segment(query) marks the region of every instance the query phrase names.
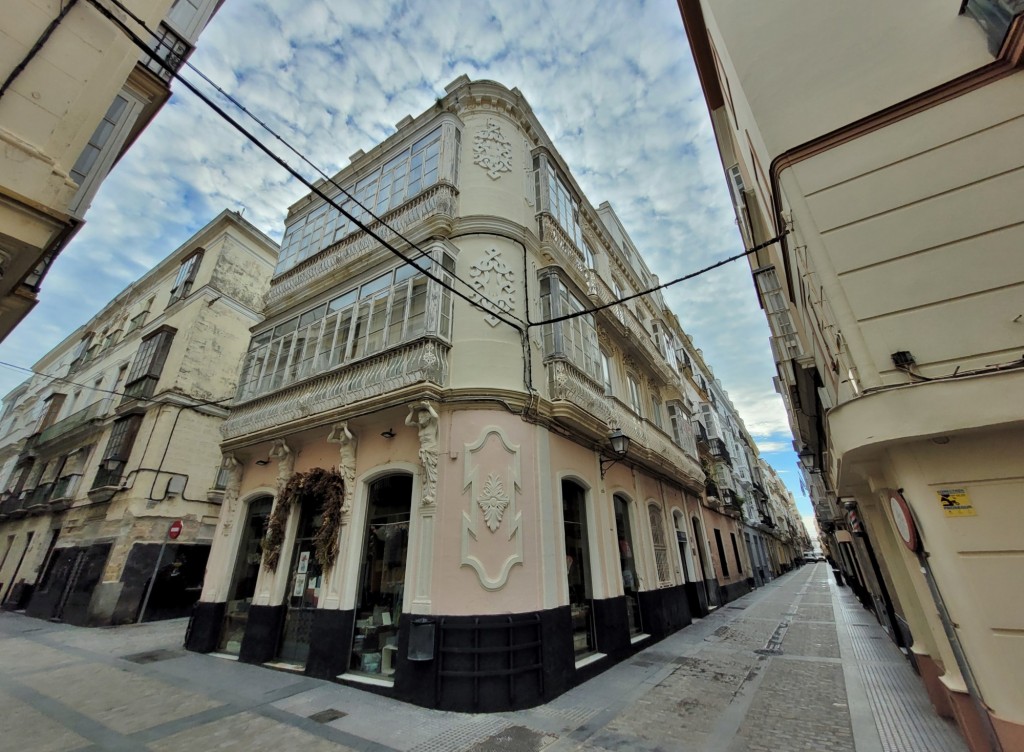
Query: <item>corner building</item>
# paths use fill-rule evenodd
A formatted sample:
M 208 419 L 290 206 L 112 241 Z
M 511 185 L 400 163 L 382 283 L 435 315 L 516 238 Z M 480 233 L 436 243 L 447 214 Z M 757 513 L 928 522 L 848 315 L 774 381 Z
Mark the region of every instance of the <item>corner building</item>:
M 398 122 L 396 133 L 368 153 L 357 152 L 335 179 L 391 227 L 369 223 L 430 273 L 430 277 L 402 261 L 314 194 L 289 209 L 278 268 L 266 296 L 265 320 L 255 328 L 221 446 L 229 476 L 203 591 L 192 620 L 187 647 L 345 681 L 426 706 L 489 712 L 543 702 L 689 622 L 708 608 L 706 590 L 718 586 L 703 532 L 703 474 L 692 425 L 701 398 L 682 364 L 689 342 L 656 294 L 549 326 L 525 326 L 604 303 L 657 284 L 608 205 L 590 206 L 519 91 L 461 76 L 430 111 Z M 281 514 L 282 491 L 297 478 L 311 478 L 335 468 L 345 483 L 342 497 L 308 495 Z M 616 428 L 631 441 L 621 458 L 608 444 Z M 484 312 L 450 292 L 452 286 L 479 302 Z M 338 543 L 336 555 L 321 556 L 324 541 Z M 363 211 L 341 196 L 354 215 Z

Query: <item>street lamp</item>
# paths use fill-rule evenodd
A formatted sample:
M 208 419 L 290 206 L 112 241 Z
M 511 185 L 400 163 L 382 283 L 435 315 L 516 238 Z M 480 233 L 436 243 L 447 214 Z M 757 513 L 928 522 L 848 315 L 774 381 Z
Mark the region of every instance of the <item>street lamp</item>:
M 602 459 L 600 463 L 600 475 L 603 480 L 605 476 L 607 468 L 624 458 L 628 451 L 630 443 L 630 438 L 622 432 L 620 428 L 616 428 L 611 433 L 608 438 L 612 453 L 615 455 L 612 459 Z
M 807 471 L 813 473 L 815 470 L 815 454 L 811 449 L 804 445 L 803 449 L 796 455 L 802 467 Z

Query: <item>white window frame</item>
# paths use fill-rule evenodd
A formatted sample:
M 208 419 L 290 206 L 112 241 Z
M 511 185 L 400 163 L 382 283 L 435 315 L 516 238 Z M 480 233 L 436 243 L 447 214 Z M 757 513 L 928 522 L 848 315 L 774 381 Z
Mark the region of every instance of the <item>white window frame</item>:
M 78 189 L 69 206 L 69 213 L 79 218 L 85 214 L 96 192 L 113 165 L 144 106 L 143 100 L 126 88 L 122 88 L 110 105 L 68 174 L 77 171 L 83 176 Z M 113 121 L 107 119 L 119 98 L 125 99 L 125 106 Z M 96 150 L 97 156 L 87 168 L 80 164 L 89 150 Z

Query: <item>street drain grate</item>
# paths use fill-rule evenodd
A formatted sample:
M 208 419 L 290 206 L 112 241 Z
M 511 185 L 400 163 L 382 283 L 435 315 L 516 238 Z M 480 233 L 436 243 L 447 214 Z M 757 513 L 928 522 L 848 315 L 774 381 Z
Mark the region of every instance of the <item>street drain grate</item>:
M 759 655 L 782 655 L 784 651 L 780 648 L 764 648 L 762 649 L 755 649 L 754 652 Z
M 333 708 L 328 708 L 308 716 L 309 719 L 319 723 L 325 724 L 346 717 L 348 714 Z
M 125 660 L 139 664 L 146 664 L 153 663 L 178 657 L 182 655 L 181 651 L 177 651 L 165 649 L 159 649 L 123 656 L 121 657 Z

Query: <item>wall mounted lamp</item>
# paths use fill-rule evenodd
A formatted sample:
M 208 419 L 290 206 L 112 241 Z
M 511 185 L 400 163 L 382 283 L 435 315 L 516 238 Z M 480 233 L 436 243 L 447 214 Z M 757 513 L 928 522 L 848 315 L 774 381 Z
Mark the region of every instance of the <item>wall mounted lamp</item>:
M 803 449 L 796 455 L 802 467 L 809 472 L 813 473 L 816 472 L 816 457 L 814 452 L 805 445 L 804 445 Z
M 265 466 L 269 464 L 269 460 L 267 459 L 261 459 L 255 461 L 255 464 L 259 466 Z
M 630 443 L 630 438 L 622 433 L 621 429 L 617 428 L 611 432 L 608 438 L 611 450 L 615 456 L 610 459 L 602 459 L 600 462 L 600 475 L 603 480 L 605 476 L 607 468 L 618 462 L 625 457 L 628 451 Z
M 386 439 L 390 439 L 395 438 L 396 434 L 391 427 L 379 434 Z

